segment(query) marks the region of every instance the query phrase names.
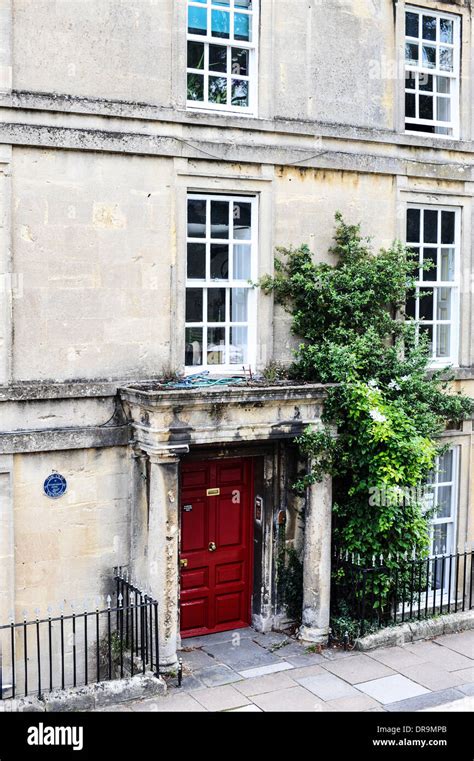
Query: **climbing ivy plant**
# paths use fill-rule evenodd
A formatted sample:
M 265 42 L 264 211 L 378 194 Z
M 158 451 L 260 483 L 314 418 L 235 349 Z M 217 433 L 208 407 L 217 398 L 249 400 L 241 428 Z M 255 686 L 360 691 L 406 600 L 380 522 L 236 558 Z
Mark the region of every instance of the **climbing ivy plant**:
M 292 331 L 301 339 L 289 374 L 295 379 L 330 384 L 321 429 L 307 428 L 298 441 L 299 447 L 313 465 L 295 486 L 300 491 L 329 473 L 334 478 L 334 541 L 338 547 L 367 559 L 374 555 L 425 554 L 428 547 L 428 514 L 422 498 L 396 499 L 402 493 L 419 494 L 442 448 L 438 437 L 449 421 L 458 422 L 473 414 L 474 400 L 452 390 L 452 377 L 447 370 L 431 370 L 428 343 L 414 321 L 405 317 L 405 304 L 414 292 L 416 270 L 419 265 L 412 252 L 399 241 L 374 255 L 370 239 L 362 237 L 359 225 L 349 225 L 337 213 L 334 245 L 331 250 L 335 263 L 316 263 L 308 246 L 278 250 L 274 275 L 262 278 L 258 284 L 292 315 Z

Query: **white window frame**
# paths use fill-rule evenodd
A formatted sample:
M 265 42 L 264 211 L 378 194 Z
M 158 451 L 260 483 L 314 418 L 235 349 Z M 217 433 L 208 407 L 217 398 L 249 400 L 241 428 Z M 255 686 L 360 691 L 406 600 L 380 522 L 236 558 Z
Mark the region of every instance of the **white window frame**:
M 225 11 L 225 6 L 219 5 L 212 0 L 201 2 L 197 0 L 186 0 L 186 59 L 188 54 L 187 47 L 189 41 L 204 44 L 205 57 L 203 69 L 195 69 L 188 67 L 186 60 L 186 92 L 188 74 L 204 75 L 204 101 L 186 99 L 186 106 L 188 110 L 196 110 L 213 113 L 218 112 L 232 113 L 248 116 L 255 116 L 257 112 L 258 87 L 257 83 L 258 61 L 259 7 L 260 0 L 252 0 L 252 9 L 247 11 L 243 8 L 235 7 L 235 0 L 229 0 L 230 26 L 230 39 L 212 36 L 211 17 L 212 11 Z M 231 102 L 224 104 L 210 102 L 208 98 L 208 82 L 210 76 L 227 77 L 229 86 L 232 79 L 243 79 L 248 81 L 249 106 L 232 106 Z M 199 35 L 188 33 L 188 10 L 190 6 L 200 8 L 207 8 L 207 35 Z M 209 72 L 209 45 L 219 45 L 227 48 L 227 69 L 227 73 Z M 251 31 L 251 41 L 234 40 L 234 12 L 250 15 Z M 232 48 L 240 48 L 249 50 L 248 71 L 248 76 L 232 75 Z M 231 87 L 227 86 L 228 102 L 231 98 Z
M 258 195 L 248 195 L 200 193 L 189 189 L 186 200 L 194 199 L 206 202 L 206 236 L 201 238 L 189 236 L 187 225 L 187 201 L 186 203 L 186 289 L 204 289 L 203 322 L 189 322 L 185 320 L 185 328 L 203 328 L 202 361 L 200 365 L 185 365 L 185 374 L 191 374 L 208 371 L 214 374 L 227 374 L 238 375 L 243 374 L 243 366 L 255 369 L 257 354 L 257 296 L 254 284 L 258 277 Z M 210 238 L 210 201 L 225 201 L 231 204 L 238 202 L 251 203 L 251 238 L 243 240 L 233 238 L 233 215 L 230 214 L 229 239 Z M 207 318 L 207 291 L 213 288 L 230 290 L 235 288 L 248 290 L 248 306 L 247 321 L 243 323 L 231 322 L 230 307 L 230 296 L 226 295 L 226 321 L 221 323 L 210 323 Z M 207 364 L 207 331 L 208 327 L 225 328 L 226 363 L 221 364 Z M 206 245 L 206 279 L 188 279 L 187 266 L 187 243 L 198 243 Z M 229 279 L 212 279 L 210 275 L 210 244 L 229 245 Z M 232 327 L 247 327 L 247 357 L 245 362 L 238 364 L 229 362 L 230 342 L 230 329 Z M 241 243 L 250 246 L 250 278 L 245 280 L 233 278 L 233 246 Z
M 456 536 L 458 505 L 458 485 L 459 463 L 459 446 L 452 446 L 448 451 L 452 453 L 452 476 L 450 480 L 445 481 L 439 480 L 440 476 L 439 468 L 440 464 L 439 458 L 437 458 L 434 474 L 434 481 L 430 481 L 427 485 L 433 496 L 431 502 L 435 509 L 439 502 L 438 495 L 440 488 L 445 487 L 451 487 L 451 496 L 450 515 L 447 517 L 438 517 L 435 514 L 430 521 L 430 557 L 451 555 L 456 553 Z M 444 524 L 448 525 L 447 544 L 443 552 L 434 553 L 434 528 L 438 525 Z
M 404 93 L 415 94 L 416 117 L 406 117 L 406 106 L 404 101 L 404 125 L 405 133 L 414 135 L 448 139 L 459 139 L 460 133 L 460 85 L 461 51 L 461 17 L 455 14 L 441 12 L 422 7 L 406 6 L 403 18 L 406 25 L 406 13 L 412 13 L 419 16 L 419 38 L 408 37 L 404 28 L 404 46 L 403 53 L 405 64 Z M 445 77 L 451 79 L 451 91 L 450 95 L 451 107 L 451 122 L 423 119 L 419 119 L 419 94 L 429 94 L 418 89 L 418 78 L 415 73 L 433 76 L 433 88 L 435 88 L 436 76 Z M 422 16 L 436 17 L 437 21 L 437 28 L 436 41 L 422 41 Z M 453 72 L 439 68 L 439 47 L 453 48 Z M 436 47 L 436 68 L 431 68 L 422 66 L 422 44 Z M 453 22 L 453 43 L 445 43 L 440 41 L 440 19 L 446 19 Z M 418 65 L 408 62 L 406 58 L 406 45 L 418 43 L 419 49 Z M 410 130 L 409 124 L 423 125 L 449 129 L 451 133 L 445 134 L 420 130 Z M 408 72 L 415 80 L 415 89 L 406 88 L 406 81 Z M 433 98 L 433 106 L 436 107 L 436 93 Z
M 431 574 L 434 574 L 435 557 L 436 559 L 436 588 L 431 585 L 428 594 L 428 600 L 433 600 L 435 595 L 447 595 L 449 591 L 457 599 L 455 587 L 456 582 L 453 568 L 456 562 L 454 558 L 457 552 L 457 544 L 456 537 L 459 506 L 459 472 L 460 446 L 452 446 L 449 450 L 452 454 L 452 475 L 449 481 L 439 481 L 439 458 L 437 458 L 434 473 L 434 481 L 429 481 L 427 487 L 431 492 L 429 499 L 428 509 L 438 505 L 438 495 L 439 489 L 445 486 L 451 487 L 450 516 L 438 518 L 435 513 L 430 520 L 430 542 Z M 447 544 L 443 551 L 435 553 L 434 549 L 434 528 L 439 525 L 447 525 Z M 441 581 L 445 582 L 441 588 Z
M 458 366 L 459 362 L 460 320 L 460 285 L 461 243 L 461 207 L 433 205 L 410 203 L 406 208 L 420 211 L 420 242 L 408 241 L 405 233 L 406 245 L 419 249 L 419 261 L 421 266 L 423 259 L 423 248 L 437 248 L 437 280 L 428 280 L 418 279 L 416 283 L 416 294 L 421 289 L 433 291 L 433 320 L 419 320 L 420 298 L 415 298 L 415 318 L 417 322 L 417 334 L 421 325 L 433 325 L 433 336 L 432 355 L 430 363 L 434 367 L 447 365 Z M 441 248 L 454 248 L 454 279 L 449 281 L 444 281 L 438 278 L 441 272 L 440 259 Z M 441 243 L 441 213 L 444 211 L 455 213 L 455 236 L 454 245 Z M 438 226 L 437 243 L 428 243 L 424 241 L 424 210 L 438 211 Z M 438 293 L 441 288 L 450 288 L 452 293 L 451 298 L 451 319 L 445 321 L 437 319 L 437 303 Z M 437 357 L 437 351 L 438 344 L 437 337 L 437 325 L 447 324 L 451 326 L 449 357 Z

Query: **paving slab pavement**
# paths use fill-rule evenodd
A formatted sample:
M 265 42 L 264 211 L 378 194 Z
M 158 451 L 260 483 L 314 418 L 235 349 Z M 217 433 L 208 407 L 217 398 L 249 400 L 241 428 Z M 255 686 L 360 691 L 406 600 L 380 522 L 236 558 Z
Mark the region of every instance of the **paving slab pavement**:
M 183 684 L 177 689 L 175 677 L 168 677 L 168 695 L 109 707 L 108 711 L 193 712 L 311 712 L 386 711 L 390 712 L 447 711 L 474 711 L 474 631 L 461 632 L 405 645 L 364 652 L 309 647 L 281 633 L 261 634 L 249 628 L 186 640 L 180 655 L 183 661 Z

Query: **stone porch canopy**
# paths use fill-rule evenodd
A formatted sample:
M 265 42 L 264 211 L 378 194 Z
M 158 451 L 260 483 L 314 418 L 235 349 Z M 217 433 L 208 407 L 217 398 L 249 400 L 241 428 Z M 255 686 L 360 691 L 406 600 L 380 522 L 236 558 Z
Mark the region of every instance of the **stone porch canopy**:
M 240 443 L 295 438 L 310 424 L 316 425 L 320 423 L 327 386 L 320 384 L 268 384 L 254 383 L 249 385 L 242 384 L 178 389 L 149 384 L 132 385 L 119 390 L 121 399 L 132 426 L 135 443 L 148 453 L 175 454 L 185 454 L 192 445 L 207 445 L 233 442 Z
M 179 645 L 179 550 L 180 524 L 179 509 L 180 457 L 196 447 L 208 449 L 241 444 L 243 448 L 259 442 L 290 441 L 302 434 L 307 425 L 320 426 L 327 386 L 321 384 L 255 383 L 208 387 L 176 388 L 150 383 L 136 383 L 118 390 L 133 432 L 132 441 L 135 462 L 147 460 L 148 508 L 140 507 L 140 498 L 132 509 L 132 541 L 131 564 L 135 577 L 159 602 L 160 663 L 164 669 L 172 669 L 176 665 Z M 304 570 L 303 621 L 302 638 L 314 642 L 326 641 L 329 624 L 329 606 L 331 542 L 331 481 L 326 479 L 309 487 L 306 500 L 303 562 Z M 271 540 L 267 543 L 268 563 L 271 567 Z M 268 512 L 268 535 L 272 532 L 269 508 Z

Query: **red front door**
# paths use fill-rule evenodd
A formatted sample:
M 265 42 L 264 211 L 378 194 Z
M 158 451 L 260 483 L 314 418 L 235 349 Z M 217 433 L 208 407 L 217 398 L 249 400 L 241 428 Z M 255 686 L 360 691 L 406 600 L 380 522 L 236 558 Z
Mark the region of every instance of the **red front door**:
M 252 546 L 253 524 L 251 517 L 253 470 L 251 460 L 241 459 L 191 462 L 183 464 L 181 488 L 181 551 L 180 555 L 181 577 L 181 636 L 186 637 L 205 634 L 247 626 L 250 622 L 250 606 L 252 574 Z

